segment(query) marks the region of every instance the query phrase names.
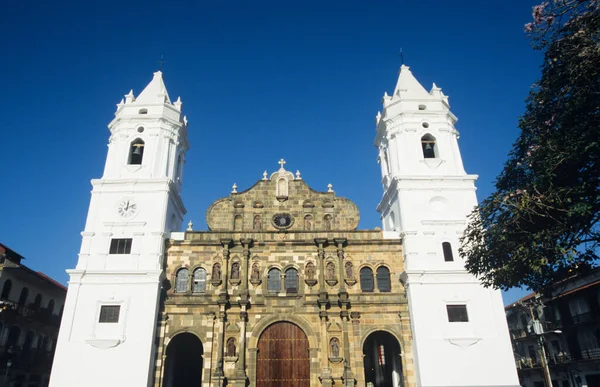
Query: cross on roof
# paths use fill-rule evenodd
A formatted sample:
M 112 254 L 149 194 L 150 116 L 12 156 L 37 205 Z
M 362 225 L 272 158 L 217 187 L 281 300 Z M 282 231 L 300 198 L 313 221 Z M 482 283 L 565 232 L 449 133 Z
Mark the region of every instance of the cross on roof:
M 278 164 L 280 164 L 280 169 L 284 169 L 284 165 L 287 163 L 285 161 L 282 157 L 282 160 L 281 158 L 279 162 L 278 160 Z

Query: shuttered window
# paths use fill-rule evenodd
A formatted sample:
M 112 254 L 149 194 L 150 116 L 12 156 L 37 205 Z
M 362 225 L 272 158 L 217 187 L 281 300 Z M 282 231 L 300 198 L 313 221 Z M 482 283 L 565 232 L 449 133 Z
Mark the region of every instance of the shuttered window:
M 189 276 L 189 272 L 188 269 L 182 268 L 177 272 L 176 277 L 176 281 L 175 292 L 178 293 L 185 293 L 187 290 Z
M 201 268 L 199 268 L 194 271 L 193 283 L 193 287 L 192 291 L 195 293 L 205 293 L 206 291 L 206 281 L 207 275 L 205 269 Z

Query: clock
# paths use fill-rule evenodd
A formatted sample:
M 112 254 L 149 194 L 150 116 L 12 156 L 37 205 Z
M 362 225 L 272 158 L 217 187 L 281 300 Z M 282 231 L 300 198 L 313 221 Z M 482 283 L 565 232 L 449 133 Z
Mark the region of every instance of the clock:
M 138 209 L 137 205 L 134 200 L 130 199 L 121 199 L 117 204 L 117 211 L 121 217 L 126 218 L 130 218 L 136 214 Z
M 276 228 L 283 229 L 290 228 L 293 223 L 293 219 L 291 215 L 287 213 L 282 213 L 280 214 L 275 214 L 272 219 L 273 224 Z

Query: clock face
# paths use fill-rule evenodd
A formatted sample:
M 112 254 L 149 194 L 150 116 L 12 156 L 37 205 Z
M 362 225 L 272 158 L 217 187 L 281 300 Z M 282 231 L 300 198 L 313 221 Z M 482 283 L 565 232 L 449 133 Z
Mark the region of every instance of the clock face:
M 137 205 L 134 200 L 130 199 L 123 199 L 117 203 L 117 210 L 120 216 L 124 218 L 129 218 L 136 214 L 137 212 Z
M 281 229 L 288 228 L 292 225 L 293 221 L 293 219 L 291 215 L 286 213 L 281 213 L 283 214 L 277 214 L 273 216 L 273 222 L 274 226 Z

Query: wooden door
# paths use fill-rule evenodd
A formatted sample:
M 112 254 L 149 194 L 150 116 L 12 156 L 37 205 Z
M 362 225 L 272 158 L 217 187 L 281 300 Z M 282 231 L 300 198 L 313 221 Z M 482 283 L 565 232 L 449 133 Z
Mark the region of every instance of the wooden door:
M 310 387 L 310 364 L 308 340 L 304 332 L 297 326 L 288 322 L 278 322 L 268 327 L 262 334 L 258 343 L 257 370 L 257 387 Z

